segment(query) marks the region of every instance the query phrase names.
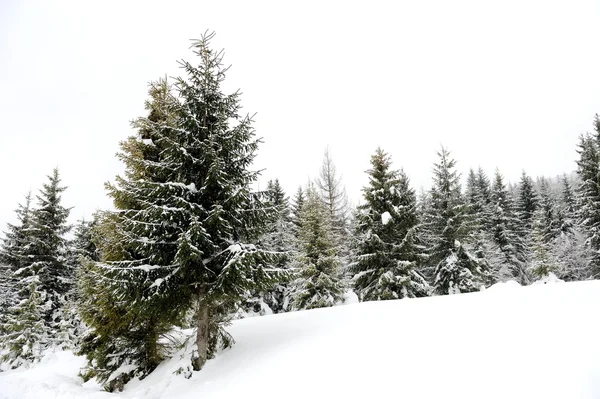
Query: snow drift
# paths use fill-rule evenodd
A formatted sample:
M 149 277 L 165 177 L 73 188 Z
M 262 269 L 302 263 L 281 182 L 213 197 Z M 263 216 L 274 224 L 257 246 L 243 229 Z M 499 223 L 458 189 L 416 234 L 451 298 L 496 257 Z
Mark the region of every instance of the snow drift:
M 76 373 L 84 361 L 68 352 L 50 354 L 34 368 L 0 373 L 0 398 L 204 398 L 380 398 L 600 398 L 600 349 L 597 312 L 600 307 L 600 281 L 557 284 L 551 282 L 523 288 L 516 284 L 499 284 L 484 292 L 441 297 L 366 303 L 238 320 L 229 329 L 237 341 L 233 348 L 222 352 L 201 371 L 187 379 L 182 371 L 189 363 L 185 348 L 143 381 L 134 380 L 119 394 L 106 393 L 93 383 L 82 384 Z

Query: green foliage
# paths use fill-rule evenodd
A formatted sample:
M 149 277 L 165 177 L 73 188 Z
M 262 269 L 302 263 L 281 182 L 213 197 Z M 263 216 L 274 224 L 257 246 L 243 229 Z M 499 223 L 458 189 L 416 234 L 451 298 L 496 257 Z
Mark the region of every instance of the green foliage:
M 594 121 L 594 134 L 581 135 L 577 151 L 579 155 L 578 166 L 577 172 L 580 178 L 581 182 L 578 188 L 579 223 L 587 236 L 586 245 L 590 250 L 590 257 L 589 261 L 592 275 L 596 279 L 600 274 L 600 116 L 596 115 Z
M 494 259 L 496 276 L 497 280 L 504 281 L 515 278 L 522 284 L 529 282 L 525 268 L 526 258 L 525 249 L 526 251 L 525 243 L 521 236 L 517 233 L 520 229 L 520 223 L 515 214 L 514 204 L 506 186 L 504 183 L 502 174 L 498 170 L 496 171 L 491 193 L 491 210 L 489 226 L 494 249 L 496 253 L 496 259 Z
M 49 331 L 43 318 L 43 311 L 47 308 L 46 303 L 46 293 L 38 289 L 38 285 L 34 279 L 27 285 L 27 289 L 22 291 L 22 295 L 27 295 L 27 297 L 9 309 L 8 316 L 2 329 L 4 333 L 0 340 L 0 344 L 8 351 L 0 359 L 3 362 L 8 363 L 10 368 L 16 368 L 24 364 L 28 364 L 40 360 L 43 350 L 48 346 L 50 338 Z
M 50 346 L 62 348 L 72 346 L 74 338 L 73 328 L 76 318 L 68 308 L 73 271 L 67 260 L 67 250 L 64 234 L 70 230 L 67 221 L 69 210 L 61 205 L 61 194 L 66 188 L 60 186 L 59 170 L 55 169 L 37 197 L 39 206 L 35 209 L 30 209 L 30 195 L 27 196 L 26 205 L 18 207 L 17 214 L 20 224 L 8 226 L 8 231 L 2 245 L 2 260 L 8 264 L 10 271 L 5 276 L 14 291 L 11 300 L 12 304 L 2 316 L 2 345 L 10 349 L 3 360 L 14 367 L 29 361 L 36 361 L 44 350 Z
M 295 283 L 292 306 L 297 309 L 309 309 L 332 306 L 343 299 L 345 288 L 340 271 L 340 266 L 336 248 L 333 239 L 330 214 L 327 207 L 321 200 L 314 187 L 310 186 L 306 193 L 306 200 L 301 211 L 301 221 L 299 251 L 296 261 L 298 272 L 298 278 Z
M 426 219 L 427 238 L 429 242 L 429 262 L 434 271 L 433 288 L 437 294 L 449 294 L 474 291 L 478 290 L 480 285 L 488 278 L 489 271 L 485 269 L 487 264 L 469 253 L 465 246 L 471 238 L 471 234 L 474 230 L 475 224 L 474 218 L 469 215 L 468 207 L 462 199 L 459 182 L 459 175 L 454 169 L 456 161 L 450 157 L 450 153 L 443 148 L 438 154 L 441 159 L 434 166 L 433 186 L 431 190 L 431 204 L 427 210 Z
M 408 177 L 401 171 L 391 170 L 391 157 L 378 147 L 375 155 L 371 157 L 371 169 L 367 171 L 369 175 L 369 186 L 363 188 L 365 203 L 359 207 L 356 218 L 355 235 L 358 239 L 354 262 L 350 266 L 350 271 L 353 275 L 353 285 L 362 301 L 409 298 L 429 295 L 429 287 L 423 276 L 417 270 L 417 266 L 424 259 L 423 248 L 419 243 L 417 214 L 415 193 L 409 186 Z
M 222 53 L 208 48 L 213 35 L 209 33 L 193 43 L 193 51 L 199 58 L 198 66 L 181 60 L 185 76 L 176 79 L 173 87 L 165 79 L 151 84 L 147 104 L 148 115 L 132 122 L 137 133 L 122 143 L 119 158 L 125 163 L 126 173 L 107 188 L 116 208 L 116 212 L 107 212 L 99 226 L 96 244 L 100 250 L 100 262 L 87 267 L 86 272 L 98 277 L 81 277 L 82 291 L 90 308 L 81 311 L 95 336 L 84 349 L 94 373 L 126 365 L 136 375 L 147 375 L 162 357 L 157 339 L 171 326 L 183 324 L 191 308 L 195 309 L 194 320 L 197 326 L 197 348 L 193 361 L 194 369 L 200 369 L 219 344 L 227 345 L 232 342 L 222 330 L 231 315 L 247 297 L 249 292 L 269 289 L 285 273 L 275 266 L 275 255 L 249 244 L 263 233 L 273 210 L 249 190 L 259 174 L 249 170 L 259 143 L 255 136 L 250 116 L 240 116 L 240 92 L 224 95 L 220 88 L 227 69 L 222 67 Z M 94 316 L 91 300 L 95 295 L 105 298 Z M 125 356 L 114 357 L 125 348 Z

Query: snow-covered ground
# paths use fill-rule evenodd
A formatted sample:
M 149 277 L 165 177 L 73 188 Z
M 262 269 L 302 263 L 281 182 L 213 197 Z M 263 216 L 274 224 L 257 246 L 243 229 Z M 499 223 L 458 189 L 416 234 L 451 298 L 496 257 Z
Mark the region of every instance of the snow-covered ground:
M 173 372 L 188 363 L 181 353 L 163 364 L 145 380 L 131 382 L 121 394 L 105 393 L 94 383 L 82 384 L 76 373 L 84 361 L 68 352 L 51 353 L 35 368 L 0 373 L 0 398 L 38 399 L 53 398 L 212 398 L 387 398 L 391 397 L 420 398 L 600 398 L 600 348 L 598 312 L 600 308 L 600 281 L 556 284 L 551 278 L 546 283 L 523 288 L 514 283 L 500 284 L 480 293 L 397 301 L 375 302 L 237 320 L 229 329 L 238 342 L 234 347 L 221 353 L 200 372 L 187 379 Z

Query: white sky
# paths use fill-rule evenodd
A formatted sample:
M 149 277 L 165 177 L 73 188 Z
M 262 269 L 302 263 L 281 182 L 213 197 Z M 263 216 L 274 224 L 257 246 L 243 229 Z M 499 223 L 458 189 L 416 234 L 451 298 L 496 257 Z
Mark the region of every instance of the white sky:
M 588 0 L 439 0 L 338 2 L 226 1 L 153 2 L 147 1 L 31 1 L 1 0 L 0 9 L 0 230 L 14 217 L 13 211 L 29 189 L 36 191 L 54 166 L 59 166 L 65 184 L 69 186 L 63 203 L 74 207 L 72 220 L 111 205 L 102 185 L 123 169 L 114 156 L 119 142 L 132 133 L 128 121 L 144 114 L 143 103 L 147 96 L 147 82 L 165 75 L 180 75 L 177 59 L 195 60 L 188 43 L 206 30 L 216 30 L 214 48 L 225 48 L 225 62 L 232 65 L 225 86 L 230 90 L 241 88 L 244 111 L 257 114 L 255 128 L 265 142 L 260 148 L 256 166 L 265 169 L 261 183 L 278 176 L 289 195 L 318 171 L 325 147 L 329 145 L 352 201 L 358 202 L 371 156 L 378 144 L 391 153 L 396 167 L 404 167 L 416 189 L 430 184 L 432 166 L 441 143 L 450 148 L 462 173 L 480 165 L 491 175 L 497 165 L 509 181 L 516 181 L 524 168 L 531 176 L 561 174 L 575 169 L 577 135 L 592 129 L 593 114 L 600 111 L 600 2 Z

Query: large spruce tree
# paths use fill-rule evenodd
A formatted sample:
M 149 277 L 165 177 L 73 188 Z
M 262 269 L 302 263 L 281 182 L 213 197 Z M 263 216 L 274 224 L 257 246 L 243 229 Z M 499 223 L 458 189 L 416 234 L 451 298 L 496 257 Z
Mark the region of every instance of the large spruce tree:
M 192 366 L 199 371 L 220 345 L 229 345 L 233 340 L 222 328 L 250 290 L 269 289 L 282 273 L 270 265 L 274 264 L 271 254 L 247 243 L 262 233 L 270 215 L 259 197 L 251 193 L 250 188 L 259 173 L 250 171 L 259 142 L 255 137 L 251 117 L 240 115 L 240 92 L 225 95 L 220 89 L 227 69 L 222 66 L 222 52 L 216 52 L 208 46 L 214 34 L 208 34 L 192 44 L 200 63 L 180 62 L 186 77 L 177 78 L 173 89 L 163 80 L 150 86 L 149 116 L 136 119 L 132 125 L 138 132 L 122 144 L 120 157 L 126 165 L 126 174 L 107 186 L 117 211 L 105 215 L 104 233 L 99 239 L 101 263 L 89 265 L 90 273 L 101 273 L 103 286 L 99 287 L 85 275 L 81 282 L 88 292 L 86 317 L 101 337 L 94 342 L 104 342 L 103 348 L 90 347 L 92 357 L 104 360 L 118 350 L 120 336 L 104 326 L 106 322 L 114 324 L 115 330 L 135 341 L 135 335 L 127 333 L 127 327 L 135 327 L 140 333 L 133 349 L 142 375 L 146 374 L 160 361 L 159 338 L 169 325 L 177 324 L 190 309 L 195 309 L 193 318 L 197 331 Z M 94 317 L 89 296 L 99 292 L 107 309 Z M 120 358 L 122 364 L 130 359 Z
M 369 185 L 363 189 L 365 203 L 358 207 L 355 233 L 358 243 L 353 263 L 349 266 L 353 277 L 353 285 L 360 299 L 364 301 L 409 298 L 429 295 L 429 287 L 424 278 L 417 270 L 424 257 L 423 249 L 419 242 L 416 195 L 410 187 L 408 178 L 403 171 L 392 170 L 390 156 L 379 147 L 371 159 L 371 168 L 367 172 L 369 176 Z

